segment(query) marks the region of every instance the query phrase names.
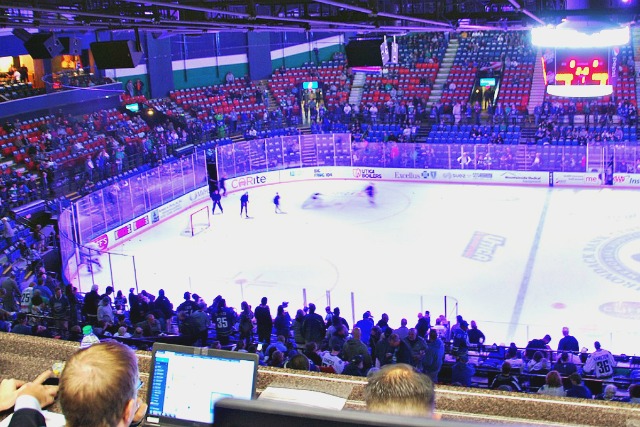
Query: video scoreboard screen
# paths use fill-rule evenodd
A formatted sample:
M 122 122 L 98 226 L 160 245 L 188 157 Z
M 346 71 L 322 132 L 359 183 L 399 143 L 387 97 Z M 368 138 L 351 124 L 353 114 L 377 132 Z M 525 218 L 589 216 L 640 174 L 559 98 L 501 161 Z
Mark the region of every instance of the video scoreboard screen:
M 608 47 L 598 49 L 557 49 L 553 51 L 549 51 L 542 57 L 547 91 L 551 95 L 577 97 L 597 97 L 611 94 L 613 90 L 612 74 L 615 74 L 616 70 L 611 68 L 611 57 L 616 58 L 616 52 Z

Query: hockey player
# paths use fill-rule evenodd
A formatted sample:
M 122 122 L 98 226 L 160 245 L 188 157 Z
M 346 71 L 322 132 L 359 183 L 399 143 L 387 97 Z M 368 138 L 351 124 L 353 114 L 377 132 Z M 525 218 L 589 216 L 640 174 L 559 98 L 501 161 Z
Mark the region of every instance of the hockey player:
M 215 214 L 215 210 L 216 206 L 218 206 L 221 212 L 222 213 L 223 213 L 223 209 L 221 203 L 221 196 L 219 190 L 215 189 L 211 194 L 211 198 L 213 202 L 212 213 L 213 214 Z
M 249 199 L 248 192 L 246 192 L 241 196 L 240 200 L 241 204 L 241 210 L 240 215 L 241 217 L 244 211 L 245 217 L 245 218 L 249 218 L 248 213 L 248 207 Z
M 365 192 L 368 198 L 370 205 L 375 205 L 375 188 L 373 184 L 374 183 L 369 183 L 367 187 L 365 188 Z
M 277 192 L 273 200 L 273 201 L 275 208 L 275 214 L 282 213 L 280 206 L 280 196 Z
M 222 176 L 218 181 L 218 186 L 219 190 L 223 193 L 221 194 L 226 197 L 227 192 L 226 185 L 226 177 Z

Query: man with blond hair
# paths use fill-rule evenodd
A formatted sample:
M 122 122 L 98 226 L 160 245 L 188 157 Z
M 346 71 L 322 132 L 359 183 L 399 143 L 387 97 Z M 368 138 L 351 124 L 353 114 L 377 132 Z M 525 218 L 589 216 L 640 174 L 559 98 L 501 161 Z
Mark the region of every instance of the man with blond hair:
M 420 417 L 433 417 L 435 395 L 433 383 L 426 375 L 418 373 L 408 364 L 385 365 L 370 377 L 365 387 L 364 394 L 367 410 L 371 412 Z
M 137 395 L 140 384 L 137 357 L 129 347 L 114 341 L 93 345 L 76 353 L 67 361 L 61 376 L 58 394 L 60 405 L 65 418 L 67 427 L 127 427 L 142 420 L 148 406 Z

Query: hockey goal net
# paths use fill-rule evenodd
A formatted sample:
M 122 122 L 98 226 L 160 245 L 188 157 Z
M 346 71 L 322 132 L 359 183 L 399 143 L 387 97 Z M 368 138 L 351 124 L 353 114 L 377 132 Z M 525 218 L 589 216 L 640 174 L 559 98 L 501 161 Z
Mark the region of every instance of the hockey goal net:
M 205 206 L 190 213 L 188 226 L 185 230 L 185 234 L 193 237 L 194 236 L 209 228 L 210 226 L 210 214 L 208 206 Z

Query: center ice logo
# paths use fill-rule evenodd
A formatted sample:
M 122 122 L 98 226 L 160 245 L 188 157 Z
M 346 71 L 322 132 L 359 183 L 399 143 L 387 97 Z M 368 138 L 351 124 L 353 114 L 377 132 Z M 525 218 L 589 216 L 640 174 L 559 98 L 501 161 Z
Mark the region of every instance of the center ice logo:
M 640 231 L 636 230 L 632 230 L 622 234 L 611 236 L 598 237 L 589 242 L 583 251 L 583 260 L 595 273 L 611 282 L 622 286 L 629 289 L 640 290 Z

